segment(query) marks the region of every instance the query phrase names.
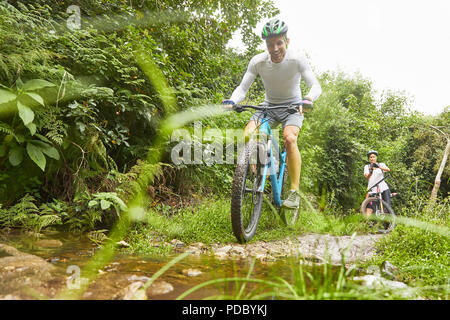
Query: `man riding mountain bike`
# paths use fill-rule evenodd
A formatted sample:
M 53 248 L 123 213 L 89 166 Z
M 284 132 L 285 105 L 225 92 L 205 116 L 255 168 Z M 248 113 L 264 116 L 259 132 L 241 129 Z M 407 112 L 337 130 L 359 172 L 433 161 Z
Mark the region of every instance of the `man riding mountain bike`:
M 293 114 L 288 111 L 289 105 L 302 103 L 306 107 L 312 107 L 312 103 L 320 96 L 322 90 L 306 59 L 287 49 L 290 41 L 287 36 L 288 26 L 282 21 L 278 19 L 272 19 L 264 25 L 262 32 L 262 38 L 266 41 L 267 51 L 253 57 L 250 61 L 246 72 L 240 84 L 234 91 L 229 99 L 221 103 L 225 105 L 233 105 L 242 101 L 257 75 L 261 76 L 265 91 L 265 106 L 284 106 L 286 107 L 266 111 L 270 126 L 282 123 L 283 129 L 283 139 L 287 152 L 287 163 L 290 180 L 290 191 L 287 197 L 282 203 L 285 208 L 298 209 L 300 200 L 299 187 L 301 167 L 301 157 L 297 143 L 298 135 L 303 123 L 303 109 L 300 104 L 298 112 Z M 256 111 L 251 118 L 244 130 L 245 138 L 249 137 L 257 128 L 262 117 L 263 111 Z M 303 98 L 299 81 L 303 78 L 310 89 L 309 93 Z

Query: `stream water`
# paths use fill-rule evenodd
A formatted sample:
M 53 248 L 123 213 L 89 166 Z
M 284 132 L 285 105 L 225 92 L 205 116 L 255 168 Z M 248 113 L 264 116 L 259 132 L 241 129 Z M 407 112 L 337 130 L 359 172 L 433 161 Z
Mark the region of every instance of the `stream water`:
M 66 233 L 58 233 L 47 235 L 42 239 L 51 240 L 45 247 L 39 246 L 39 240 L 34 236 L 21 233 L 11 233 L 0 238 L 1 243 L 14 247 L 22 252 L 40 257 L 55 267 L 52 273 L 52 280 L 46 283 L 47 290 L 43 292 L 48 294 L 60 292 L 66 288 L 68 278 L 76 270 L 80 271 L 79 277 L 83 278 L 83 269 L 98 250 L 98 246 L 84 236 L 76 236 Z M 231 277 L 245 277 L 251 265 L 251 260 L 245 260 L 217 259 L 213 256 L 207 255 L 189 256 L 174 265 L 158 278 L 157 282 L 164 285 L 167 290 L 152 290 L 148 295 L 148 299 L 175 299 L 187 290 L 201 283 L 215 279 Z M 114 257 L 101 271 L 85 292 L 81 299 L 107 299 L 120 298 L 119 292 L 139 279 L 150 278 L 176 256 L 155 257 L 149 256 L 125 254 L 119 250 Z M 296 263 L 294 258 L 287 258 L 273 262 L 267 262 L 255 261 L 251 277 L 255 279 L 272 279 L 276 276 L 284 278 L 290 282 L 292 275 L 292 265 Z M 186 299 L 200 299 L 217 295 L 232 295 L 239 291 L 239 287 L 232 283 L 222 283 L 205 287 L 189 295 Z M 10 294 L 11 286 L 0 284 L 0 296 Z M 193 269 L 202 273 L 195 276 L 188 276 L 186 269 Z M 5 252 L 0 251 L 0 258 L 8 256 Z M 246 291 L 252 290 L 253 285 L 248 283 Z M 51 242 L 60 242 L 59 246 Z

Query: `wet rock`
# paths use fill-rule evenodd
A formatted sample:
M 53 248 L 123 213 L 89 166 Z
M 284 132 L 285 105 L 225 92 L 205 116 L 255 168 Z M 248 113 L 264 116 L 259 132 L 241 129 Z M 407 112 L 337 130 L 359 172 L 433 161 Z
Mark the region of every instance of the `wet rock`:
M 366 271 L 364 272 L 370 275 L 373 275 L 380 276 L 380 268 L 378 266 L 374 265 L 370 265 L 364 270 L 362 269 L 360 270 L 361 272 Z
M 308 262 L 316 264 L 320 264 L 324 263 L 323 257 L 318 256 L 314 254 L 306 255 L 302 256 L 303 259 Z
M 232 249 L 228 251 L 229 255 L 234 256 L 238 256 L 242 258 L 246 258 L 248 256 L 248 252 L 242 247 L 238 246 L 235 246 L 231 248 Z
M 411 298 L 416 296 L 414 289 L 408 286 L 402 282 L 389 280 L 376 275 L 364 275 L 366 276 L 354 277 L 353 280 L 358 281 L 363 285 L 376 290 L 390 290 L 401 296 L 405 298 Z
M 148 290 L 149 295 L 153 296 L 157 295 L 161 295 L 166 294 L 174 290 L 174 287 L 169 283 L 165 281 L 157 281 L 153 283 L 152 284 Z
M 60 258 L 56 257 L 51 257 L 53 258 L 48 258 L 44 260 L 51 263 L 56 263 L 60 261 Z
M 115 267 L 112 267 L 108 266 L 107 268 L 106 266 L 104 271 L 109 272 L 113 272 L 119 270 Z
M 182 273 L 187 276 L 191 277 L 195 277 L 200 275 L 203 273 L 200 270 L 196 269 L 188 268 L 190 269 L 186 269 L 182 270 Z
M 170 241 L 170 244 L 175 248 L 181 248 L 185 246 L 183 242 L 179 240 L 175 239 L 174 239 Z
M 21 298 L 17 296 L 9 294 L 8 295 L 2 296 L 0 296 L 0 300 L 21 300 Z
M 193 255 L 194 255 L 198 256 L 202 254 L 202 251 L 199 249 L 195 247 L 190 247 L 192 246 L 188 247 L 186 251 L 189 252 Z
M 122 241 L 117 242 L 117 245 L 121 248 L 128 248 L 130 245 L 126 242 L 122 240 Z
M 406 284 L 398 281 L 393 281 L 385 279 L 379 276 L 373 275 L 364 275 L 366 276 L 354 277 L 353 280 L 356 281 L 361 281 L 363 285 L 375 289 L 386 288 L 399 289 L 403 289 L 408 287 Z
M 0 243 L 0 252 L 3 252 L 0 258 L 0 281 L 3 293 L 7 295 L 20 296 L 21 291 L 26 287 L 29 287 L 37 289 L 43 286 L 48 281 L 52 280 L 53 277 L 51 272 L 55 270 L 54 266 L 43 259 L 39 257 L 21 252 L 13 247 Z
M 264 254 L 259 253 L 258 255 L 257 253 L 254 257 L 259 260 L 263 262 L 275 261 L 276 259 L 272 256 L 268 254 Z
M 144 285 L 144 283 L 139 281 L 132 283 L 123 289 L 113 297 L 113 300 L 147 300 L 147 296 L 145 290 L 141 289 Z
M 228 254 L 225 252 L 214 252 L 215 257 L 221 260 L 226 259 L 228 258 Z
M 265 249 L 260 247 L 256 247 L 251 250 L 249 250 L 251 256 L 256 258 L 259 259 L 264 256 L 267 255 L 268 251 Z
M 315 256 L 333 265 L 341 265 L 343 257 L 345 262 L 347 263 L 366 260 L 375 254 L 374 243 L 383 235 L 363 235 L 354 237 L 353 240 L 351 236 L 337 236 L 314 234 L 309 234 L 304 236 L 298 237 L 298 252 L 303 256 Z
M 197 243 L 193 243 L 192 245 L 197 247 L 198 248 L 202 251 L 208 251 L 209 249 L 209 247 L 205 244 L 201 242 L 195 242 Z
M 232 246 L 228 245 L 227 246 L 221 247 L 217 249 L 213 250 L 215 256 L 220 259 L 225 259 L 229 257 L 229 253 L 231 249 L 232 251 Z
M 40 247 L 51 248 L 61 247 L 63 244 L 60 240 L 52 239 L 44 239 L 42 240 L 37 241 L 33 244 Z
M 380 267 L 380 271 L 382 276 L 386 278 L 391 280 L 395 280 L 398 279 L 400 272 L 399 268 L 398 268 L 392 264 L 388 261 L 383 261 L 383 262 Z
M 131 275 L 133 276 L 128 277 L 127 279 L 130 281 L 140 281 L 145 283 L 146 282 L 151 279 L 149 277 L 143 276 Z
M 184 251 L 188 251 L 192 253 L 191 254 L 195 255 L 199 255 L 207 253 L 209 251 L 209 247 L 203 243 L 199 242 L 195 242 L 197 243 L 193 243 L 187 247 Z
M 222 252 L 227 253 L 234 248 L 230 245 L 226 245 L 226 246 L 218 248 L 216 251 L 217 252 Z

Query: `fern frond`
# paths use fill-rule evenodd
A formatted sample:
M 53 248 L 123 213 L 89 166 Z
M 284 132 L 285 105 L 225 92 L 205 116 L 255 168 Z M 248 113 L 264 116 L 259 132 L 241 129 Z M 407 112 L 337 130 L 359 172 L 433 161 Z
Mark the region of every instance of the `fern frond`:
M 1 122 L 0 123 L 0 132 L 5 133 L 5 134 L 15 136 L 14 133 L 14 131 L 12 127 L 5 123 Z
M 39 232 L 42 229 L 48 226 L 53 225 L 57 225 L 62 223 L 61 217 L 60 217 L 56 215 L 41 215 L 43 216 L 38 216 L 36 223 L 37 230 L 35 231 Z
M 92 231 L 87 234 L 88 238 L 96 244 L 99 245 L 103 243 L 104 241 L 109 240 L 111 239 L 104 233 L 108 231 L 109 230 L 104 229 L 102 230 L 100 230 Z

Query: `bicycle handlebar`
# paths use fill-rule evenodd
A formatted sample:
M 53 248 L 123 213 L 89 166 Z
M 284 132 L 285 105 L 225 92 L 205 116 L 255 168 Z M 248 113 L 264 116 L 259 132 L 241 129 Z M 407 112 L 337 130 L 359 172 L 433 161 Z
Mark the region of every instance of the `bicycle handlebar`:
M 270 109 L 274 109 L 287 108 L 289 113 L 294 113 L 298 111 L 298 107 L 304 105 L 302 104 L 304 103 L 300 102 L 299 103 L 269 106 L 265 105 L 260 105 L 256 106 L 252 105 L 241 105 L 237 104 L 233 105 L 224 105 L 223 107 L 226 109 L 232 110 L 238 112 L 242 112 L 246 109 L 251 109 L 265 111 Z

